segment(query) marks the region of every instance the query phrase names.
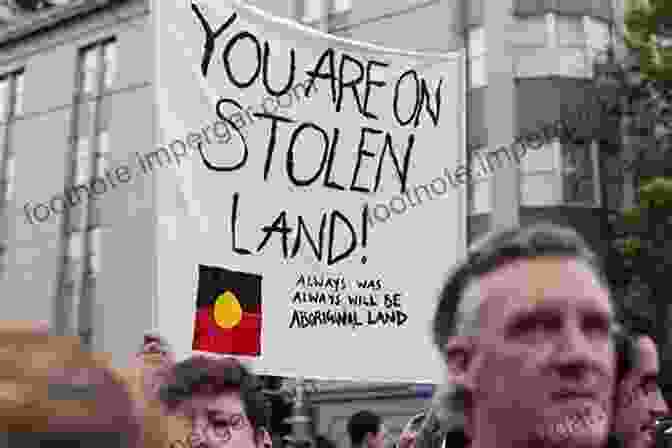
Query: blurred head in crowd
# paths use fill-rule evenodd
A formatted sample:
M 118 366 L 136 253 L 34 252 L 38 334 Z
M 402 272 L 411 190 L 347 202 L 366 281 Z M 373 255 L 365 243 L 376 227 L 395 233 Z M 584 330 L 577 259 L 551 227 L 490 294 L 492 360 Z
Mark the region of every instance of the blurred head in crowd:
M 315 437 L 315 447 L 318 448 L 336 448 L 336 444 L 333 441 L 326 437 L 322 435 L 319 435 Z
M 445 359 L 453 388 L 465 411 L 465 431 L 474 446 L 503 446 L 539 444 L 545 446 L 599 447 L 606 442 L 611 414 L 615 363 L 613 332 L 613 309 L 606 281 L 596 257 L 581 237 L 573 230 L 549 224 L 536 225 L 499 232 L 489 236 L 469 251 L 469 256 L 449 277 L 443 288 L 433 323 L 434 340 Z
M 143 342 L 135 357 L 136 364 L 140 367 L 143 372 L 142 379 L 142 391 L 146 399 L 157 400 L 160 387 L 167 379 L 171 369 L 175 363 L 175 358 L 173 350 L 171 346 L 163 336 L 156 330 L 146 331 L 143 337 Z
M 400 435 L 398 445 L 399 448 L 415 448 L 415 440 L 419 430 L 420 430 L 427 414 L 427 410 L 422 412 L 412 417 L 403 429 Z
M 613 426 L 614 432 L 625 448 L 652 448 L 655 444 L 656 420 L 668 414 L 669 410 L 658 383 L 659 365 L 657 348 L 653 339 L 645 333 L 645 329 L 640 327 L 633 327 L 630 331 L 630 338 L 623 358 L 623 366 L 624 374 L 617 384 L 615 400 L 615 406 Z
M 191 448 L 220 448 L 225 447 L 248 448 L 270 448 L 271 440 L 268 432 L 269 422 L 268 407 L 259 381 L 247 368 L 233 358 L 212 358 L 201 356 L 196 356 L 173 366 L 167 379 L 159 388 L 159 398 L 168 411 L 186 417 L 191 425 L 190 437 Z
M 164 448 L 167 440 L 158 420 L 140 413 L 123 381 L 104 363 L 83 350 L 75 337 L 50 336 L 40 328 L 29 329 L 5 328 L 0 324 L 0 437 L 5 446 L 29 447 L 94 446 L 101 448 Z
M 381 417 L 375 413 L 367 410 L 363 410 L 356 413 L 349 418 L 347 425 L 347 429 L 352 447 L 371 448 L 384 448 L 385 442 L 385 429 Z

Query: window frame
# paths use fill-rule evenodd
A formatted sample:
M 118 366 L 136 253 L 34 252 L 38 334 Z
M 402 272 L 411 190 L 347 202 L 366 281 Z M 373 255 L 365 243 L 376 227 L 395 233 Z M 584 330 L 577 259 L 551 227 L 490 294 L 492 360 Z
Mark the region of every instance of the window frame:
M 492 178 L 493 180 L 492 172 L 490 172 L 478 180 L 474 176 L 472 182 L 467 182 L 467 212 L 468 216 L 472 216 L 490 213 L 492 212 Z M 477 158 L 474 155 L 481 153 L 488 153 L 488 145 L 476 147 L 469 149 L 471 166 L 470 172 L 473 174 Z M 481 207 L 477 207 L 476 196 L 476 187 L 485 188 L 487 200 L 485 205 L 481 204 Z
M 550 151 L 550 156 L 552 160 L 552 164 L 551 168 L 533 168 L 528 170 L 523 164 L 519 164 L 519 194 L 520 206 L 527 207 L 545 207 L 562 205 L 563 201 L 562 196 L 562 150 L 560 140 L 554 137 L 545 147 L 539 149 L 538 151 Z M 546 178 L 545 185 L 550 184 L 550 197 L 541 203 L 527 200 L 528 196 L 524 193 L 527 191 L 525 181 L 534 178 Z
M 6 272 L 8 264 L 9 248 L 9 242 L 10 236 L 8 230 L 10 217 L 8 212 L 14 195 L 16 171 L 16 153 L 11 146 L 13 124 L 23 113 L 24 109 L 25 87 L 25 66 L 0 74 L 0 78 L 5 84 L 0 99 L 3 105 L 2 116 L 0 116 L 0 170 L 0 224 L 5 230 L 0 237 L 0 273 Z
M 335 18 L 346 15 L 352 12 L 353 6 L 353 0 L 300 0 L 302 3 L 299 20 L 303 23 L 311 26 L 315 26 L 322 22 L 330 23 Z M 345 5 L 336 5 L 337 2 L 341 2 Z
M 591 174 L 586 182 L 590 183 L 592 199 L 586 201 L 580 200 L 570 199 L 567 190 L 568 176 L 566 162 L 566 147 L 564 142 L 561 146 L 561 163 L 560 172 L 562 180 L 562 203 L 574 207 L 599 208 L 602 206 L 601 195 L 599 149 L 599 143 L 595 140 L 582 143 L 587 154 L 583 156 L 590 165 L 590 172 Z M 580 182 L 586 176 L 575 181 Z
M 469 88 L 472 89 L 484 87 L 488 86 L 487 59 L 487 44 L 484 25 L 469 27 L 466 33 L 467 43 L 467 53 L 469 69 Z
M 100 126 L 103 100 L 113 88 L 119 72 L 118 56 L 119 52 L 117 36 L 110 36 L 78 48 L 75 77 L 74 110 L 71 126 L 70 150 L 71 158 L 71 172 L 66 191 L 82 184 L 89 186 L 91 178 L 103 175 L 108 164 L 111 151 L 109 143 L 109 129 L 107 125 Z M 83 325 L 91 325 L 81 320 L 89 317 L 80 316 L 80 308 L 92 306 L 95 290 L 95 279 L 100 270 L 100 243 L 98 245 L 100 226 L 93 226 L 96 204 L 89 197 L 77 207 L 69 207 L 63 238 L 64 242 L 63 275 L 60 284 L 60 293 L 65 295 L 67 290 L 71 287 L 71 293 L 67 298 L 67 302 L 72 308 L 71 323 L 79 333 Z M 75 235 L 80 238 L 77 247 L 73 247 Z M 108 140 L 106 145 L 102 139 Z M 73 219 L 78 222 L 73 225 Z

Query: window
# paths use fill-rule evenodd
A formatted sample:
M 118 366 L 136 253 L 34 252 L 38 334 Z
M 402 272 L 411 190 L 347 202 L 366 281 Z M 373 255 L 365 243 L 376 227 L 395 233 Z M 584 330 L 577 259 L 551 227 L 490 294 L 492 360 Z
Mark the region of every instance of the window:
M 516 22 L 511 34 L 513 45 L 520 47 L 543 47 L 547 46 L 547 34 L 548 26 L 546 16 L 530 16 L 528 17 L 514 17 Z
M 596 153 L 593 149 L 593 143 L 568 143 L 562 145 L 563 198 L 566 203 L 589 205 L 595 205 L 598 200 L 596 193 L 596 181 L 594 157 Z
M 561 199 L 559 180 L 560 163 L 559 160 L 559 143 L 556 141 L 552 141 L 537 149 L 528 148 L 527 153 L 521 158 L 520 173 L 520 202 L 522 206 L 544 206 L 555 205 L 559 203 Z
M 487 83 L 486 54 L 485 32 L 483 27 L 476 27 L 469 30 L 468 35 L 468 52 L 470 71 L 470 88 L 475 88 L 485 86 Z
M 116 77 L 116 41 L 110 41 L 103 45 L 103 76 L 104 80 L 103 84 L 106 89 L 111 88 L 114 81 Z
M 545 173 L 553 173 L 559 168 L 556 163 L 556 158 L 554 154 L 554 148 L 555 142 L 549 142 L 540 148 L 536 149 L 528 148 L 524 156 L 521 158 L 520 167 L 521 174 L 525 175 L 529 175 Z
M 331 16 L 348 13 L 352 10 L 352 0 L 303 0 L 303 16 L 302 21 L 306 23 L 314 23 L 331 17 Z
M 22 69 L 5 75 L 0 75 L 0 227 L 4 229 L 0 235 L 0 271 L 4 271 L 4 267 L 7 263 L 8 245 L 10 236 L 8 230 L 10 217 L 8 212 L 14 192 L 14 183 L 16 163 L 15 155 L 11 140 L 12 130 L 15 119 L 20 116 L 23 110 L 24 84 L 24 73 Z
M 98 175 L 100 175 L 105 172 L 106 167 L 107 168 L 110 156 L 109 136 L 109 132 L 107 130 L 103 130 L 98 133 L 97 138 L 98 139 L 96 155 L 96 163 L 95 170 Z
M 467 190 L 468 212 L 471 215 L 475 215 L 490 212 L 492 207 L 491 200 L 491 180 L 492 178 L 491 173 L 487 167 L 486 148 L 472 149 L 471 171 L 473 176 L 473 180 L 467 184 Z
M 520 78 L 559 75 L 564 77 L 581 78 L 592 78 L 592 65 L 591 60 L 595 55 L 604 51 L 611 43 L 611 29 L 607 21 L 586 16 L 559 14 L 550 12 L 543 15 L 518 17 L 512 40 L 516 51 L 516 74 Z M 540 47 L 552 50 L 540 51 Z M 545 24 L 545 34 L 542 30 Z
M 604 163 L 604 168 L 602 172 L 604 176 L 603 180 L 600 184 L 605 188 L 605 194 L 606 208 L 609 210 L 620 210 L 622 206 L 624 177 L 623 176 L 623 161 L 619 154 L 610 153 L 606 151 L 600 153 Z
M 66 249 L 65 278 L 62 288 L 64 292 L 70 300 L 68 306 L 70 313 L 70 325 L 76 329 L 78 320 L 79 306 L 81 299 L 81 283 L 82 279 L 84 232 L 73 232 L 66 235 L 65 241 Z
M 560 47 L 584 47 L 587 41 L 586 34 L 584 30 L 584 22 L 583 17 L 577 16 L 562 16 L 556 15 L 555 20 L 556 27 L 557 45 Z
M 586 16 L 584 23 L 588 49 L 593 53 L 602 52 L 611 44 L 611 32 L 609 24 L 605 21 Z
M 19 72 L 14 75 L 14 93 L 13 116 L 15 117 L 19 116 L 23 114 L 24 106 L 24 77 L 25 77 L 23 72 Z
M 103 229 L 100 227 L 95 227 L 87 232 L 88 243 L 87 264 L 87 271 L 94 276 L 101 272 L 101 259 L 100 255 Z
M 76 172 L 75 181 L 76 185 L 89 183 L 91 177 L 91 157 L 90 138 L 82 136 L 77 139 L 76 148 L 76 163 L 75 168 Z
M 73 232 L 68 235 L 67 241 L 67 255 L 70 260 L 77 260 L 81 259 L 83 252 L 83 247 L 84 241 L 82 232 Z
M 98 65 L 99 61 L 97 47 L 93 47 L 82 51 L 82 65 L 80 75 L 81 73 L 82 86 L 81 90 L 84 95 L 95 95 L 97 92 L 97 79 Z
M 79 68 L 81 92 L 83 96 L 94 96 L 102 93 L 111 87 L 115 79 L 117 71 L 116 40 L 112 39 L 82 49 L 80 55 L 80 70 Z
M 4 162 L 4 179 L 2 183 L 4 190 L 4 195 L 3 202 L 6 203 L 12 199 L 14 191 L 14 184 L 16 159 L 14 156 L 14 154 L 7 151 L 7 155 Z
M 10 85 L 10 81 L 9 77 L 0 78 L 0 123 L 5 124 L 8 118 L 10 97 L 9 93 Z
M 21 115 L 23 111 L 24 83 L 24 73 L 23 70 L 4 75 L 0 75 L 0 123 L 5 124 L 11 120 Z
M 75 231 L 66 235 L 67 254 L 65 274 L 62 280 L 61 291 L 67 299 L 68 308 L 73 310 L 74 316 L 72 322 L 79 334 L 89 335 L 90 324 L 87 310 L 91 307 L 95 296 L 95 275 L 100 272 L 100 254 L 99 236 L 100 228 L 96 227 L 99 204 L 89 198 L 91 194 L 85 190 L 72 188 L 84 183 L 89 188 L 92 177 L 103 177 L 111 152 L 108 123 L 102 115 L 103 106 L 106 102 L 106 97 L 116 78 L 118 70 L 117 61 L 117 44 L 115 39 L 107 39 L 80 50 L 77 71 L 78 82 L 75 94 L 76 110 L 74 127 L 76 131 L 72 139 L 72 177 L 66 191 L 78 199 L 77 206 L 68 208 L 69 230 Z

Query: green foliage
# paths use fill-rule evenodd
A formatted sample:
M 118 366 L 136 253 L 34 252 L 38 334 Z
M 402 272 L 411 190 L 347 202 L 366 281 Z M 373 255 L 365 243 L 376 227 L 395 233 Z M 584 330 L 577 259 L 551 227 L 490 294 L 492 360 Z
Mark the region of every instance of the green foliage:
M 633 49 L 639 51 L 641 69 L 644 76 L 653 79 L 659 80 L 672 81 L 672 45 L 667 45 L 662 37 L 672 38 L 672 2 L 668 0 L 630 0 L 625 20 L 626 30 L 626 43 Z
M 672 178 L 662 177 L 657 177 L 643 185 L 640 189 L 640 207 L 647 209 L 656 209 L 672 211 Z
M 641 248 L 642 244 L 641 240 L 637 237 L 628 237 L 626 238 L 622 238 L 615 241 L 616 248 L 620 252 L 622 256 L 629 258 L 633 258 L 639 255 Z
M 655 177 L 643 183 L 639 190 L 639 205 L 620 214 L 617 225 L 620 230 L 620 237 L 613 241 L 613 247 L 619 256 L 622 270 L 617 271 L 622 278 L 620 284 L 626 288 L 630 296 L 637 296 L 637 300 L 632 301 L 636 307 L 650 307 L 661 320 L 667 315 L 665 311 L 670 304 L 669 291 L 669 274 L 672 270 L 672 177 Z M 667 325 L 659 323 L 659 330 Z M 632 288 L 638 285 L 642 287 Z M 645 300 L 645 304 L 640 301 Z
M 669 330 L 669 309 L 671 302 L 669 295 L 670 275 L 672 271 L 672 180 L 670 176 L 672 140 L 672 0 L 626 0 L 625 35 L 626 44 L 632 49 L 638 64 L 628 64 L 624 69 L 627 73 L 623 79 L 642 79 L 639 83 L 626 82 L 621 91 L 633 108 L 632 112 L 638 120 L 651 123 L 632 133 L 638 136 L 650 137 L 643 145 L 627 148 L 635 155 L 631 169 L 640 180 L 637 207 L 621 212 L 614 227 L 619 238 L 613 239 L 613 272 L 612 277 L 626 308 L 633 313 L 647 315 L 655 323 L 653 330 L 662 345 L 661 355 L 665 370 L 672 372 L 672 334 Z M 638 130 L 644 130 L 647 135 L 639 134 Z

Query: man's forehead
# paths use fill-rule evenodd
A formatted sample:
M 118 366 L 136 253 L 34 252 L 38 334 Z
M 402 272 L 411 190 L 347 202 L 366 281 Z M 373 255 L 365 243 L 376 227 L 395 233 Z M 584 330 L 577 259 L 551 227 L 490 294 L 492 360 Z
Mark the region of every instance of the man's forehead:
M 592 299 L 593 304 L 601 307 L 606 312 L 611 313 L 611 305 L 608 294 L 593 271 L 588 264 L 580 260 L 564 257 L 539 257 L 539 258 L 519 260 L 508 264 L 484 276 L 479 283 L 480 295 L 494 304 L 499 303 L 495 308 L 500 308 L 508 303 L 517 307 L 531 307 L 549 302 L 553 299 Z
M 237 392 L 229 392 L 216 395 L 210 394 L 197 394 L 184 403 L 182 407 L 185 411 L 197 411 L 219 412 L 232 414 L 233 413 L 244 413 L 244 408 L 239 395 Z

